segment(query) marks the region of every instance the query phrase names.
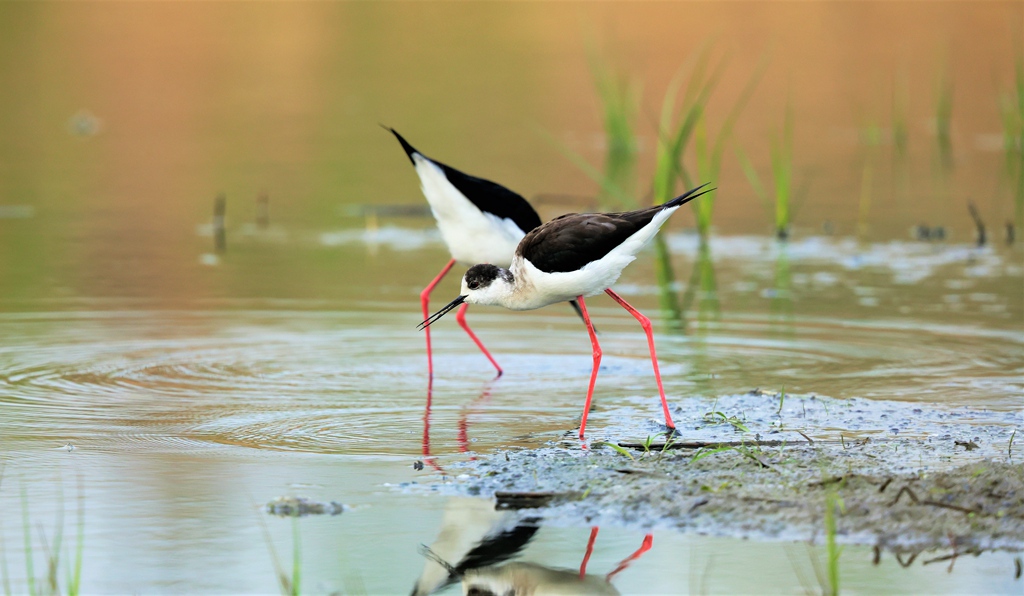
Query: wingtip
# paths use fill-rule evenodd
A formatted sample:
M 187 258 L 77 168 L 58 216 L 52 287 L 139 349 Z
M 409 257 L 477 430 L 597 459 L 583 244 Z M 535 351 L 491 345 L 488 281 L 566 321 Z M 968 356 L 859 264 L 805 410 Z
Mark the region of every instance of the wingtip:
M 405 138 L 394 129 L 383 124 L 380 124 L 381 127 L 391 132 L 397 139 L 399 141 L 411 162 L 415 165 L 413 158 L 413 153 L 421 153 L 405 140 Z

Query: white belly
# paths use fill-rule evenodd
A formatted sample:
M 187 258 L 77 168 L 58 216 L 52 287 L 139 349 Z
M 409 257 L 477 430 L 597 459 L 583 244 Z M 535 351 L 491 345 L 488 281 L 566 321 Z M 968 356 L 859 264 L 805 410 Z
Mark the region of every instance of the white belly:
M 580 296 L 587 297 L 602 293 L 617 281 L 622 271 L 636 257 L 631 254 L 616 254 L 614 252 L 601 259 L 590 263 L 578 271 L 550 273 L 542 272 L 526 259 L 518 260 L 514 263 L 513 276 L 523 280 L 523 291 L 513 294 L 506 307 L 515 310 L 530 310 L 556 303 L 572 300 Z
M 461 264 L 468 265 L 488 263 L 507 268 L 511 263 L 516 247 L 525 234 L 512 220 L 500 218 L 481 211 L 448 181 L 441 168 L 418 154 L 414 154 L 415 167 L 421 182 L 421 189 L 429 204 L 443 238 L 453 258 Z

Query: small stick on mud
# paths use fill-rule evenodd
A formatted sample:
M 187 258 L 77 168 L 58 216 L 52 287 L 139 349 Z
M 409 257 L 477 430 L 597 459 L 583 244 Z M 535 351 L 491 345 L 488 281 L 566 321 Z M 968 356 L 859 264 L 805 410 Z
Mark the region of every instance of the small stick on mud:
M 890 477 L 885 480 L 882 484 L 879 489 L 879 493 L 883 493 L 888 486 L 890 485 L 894 478 Z
M 1022 571 L 1024 571 L 1024 564 L 1022 564 L 1022 560 L 1019 556 L 1014 559 L 1015 569 L 1015 574 L 1014 576 L 1015 580 L 1022 578 Z
M 814 440 L 812 439 L 802 431 L 796 430 L 797 433 L 801 435 L 804 439 L 806 439 L 808 443 L 814 443 Z
M 637 442 L 619 442 L 618 446 L 623 448 L 655 451 L 663 449 L 691 449 L 752 446 L 769 447 L 800 445 L 807 444 L 802 441 L 770 440 L 764 441 L 680 441 L 669 443 L 654 443 L 647 445 Z

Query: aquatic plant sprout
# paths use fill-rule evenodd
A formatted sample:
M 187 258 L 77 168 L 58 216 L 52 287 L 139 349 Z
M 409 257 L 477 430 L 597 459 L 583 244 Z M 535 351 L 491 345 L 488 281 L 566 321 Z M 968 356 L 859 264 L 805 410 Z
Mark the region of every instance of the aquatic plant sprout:
M 770 133 L 770 156 L 772 176 L 772 198 L 770 202 L 766 189 L 750 159 L 737 144 L 736 149 L 737 157 L 745 176 L 758 197 L 769 211 L 774 212 L 774 227 L 776 237 L 780 240 L 788 239 L 794 210 L 793 201 L 793 116 L 792 103 L 787 101 L 783 125 L 781 133 Z

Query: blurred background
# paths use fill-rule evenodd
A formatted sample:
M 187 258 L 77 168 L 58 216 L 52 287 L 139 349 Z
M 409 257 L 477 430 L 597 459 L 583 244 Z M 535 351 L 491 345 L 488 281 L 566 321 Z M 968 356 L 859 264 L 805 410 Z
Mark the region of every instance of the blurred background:
M 770 187 L 771 135 L 779 135 L 791 107 L 793 188 L 801 195 L 793 223 L 798 229 L 880 239 L 905 239 L 914 224 L 942 225 L 961 242 L 974 239 L 966 201 L 973 201 L 997 238 L 1014 213 L 1016 182 L 1008 176 L 1004 134 L 1013 134 L 1003 110 L 1014 109 L 1015 62 L 1020 60 L 1022 9 L 1018 2 L 942 3 L 887 2 L 787 3 L 350 3 L 13 3 L 2 6 L 0 58 L 6 92 L 0 100 L 1 283 L 5 309 L 21 298 L 131 296 L 167 301 L 227 295 L 333 295 L 361 260 L 319 250 L 318 232 L 361 226 L 358 205 L 424 204 L 415 178 L 381 123 L 394 127 L 426 154 L 539 201 L 545 218 L 588 206 L 544 201 L 543 196 L 595 197 L 600 186 L 564 155 L 568 151 L 601 169 L 606 155 L 604 108 L 595 84 L 595 61 L 635 92 L 636 181 L 628 193 L 649 200 L 663 98 L 676 72 L 691 73 L 701 51 L 725 66 L 706 104 L 706 128 L 713 140 L 748 83 L 758 79 L 723 153 L 713 225 L 722 234 L 772 233 L 773 219 L 744 174 L 737 146 Z M 219 193 L 226 196 L 229 233 L 257 220 L 258 197 L 265 193 L 280 241 L 314 244 L 278 270 L 271 286 L 259 281 L 256 269 L 211 273 L 197 258 L 210 242 L 195 235 L 196 224 L 208 223 Z M 258 267 L 276 267 L 284 256 L 263 254 Z M 940 128 L 948 130 L 948 162 L 941 157 Z M 692 216 L 679 214 L 672 227 L 693 226 Z M 697 159 L 692 145 L 683 160 Z
M 655 180 L 669 180 L 670 193 L 708 180 L 718 187 L 713 204 L 677 212 L 653 250 L 627 269 L 617 289 L 655 321 L 667 391 L 677 399 L 704 399 L 763 387 L 831 396 L 911 401 L 956 411 L 972 408 L 1019 411 L 1024 390 L 1024 267 L 1020 245 L 1024 224 L 1024 2 L 324 2 L 0 3 L 0 470 L 0 531 L 7 592 L 45 586 L 48 559 L 64 592 L 77 543 L 84 592 L 274 592 L 280 583 L 267 546 L 290 558 L 293 541 L 304 543 L 304 592 L 406 593 L 424 564 L 416 545 L 434 540 L 444 500 L 399 490 L 404 482 L 436 482 L 435 470 L 412 470 L 413 461 L 430 455 L 450 464 L 472 452 L 545 444 L 574 425 L 591 367 L 588 338 L 568 308 L 517 314 L 474 308 L 474 326 L 508 373 L 489 384 L 490 367 L 453 323 L 434 326 L 436 381 L 428 385 L 417 296 L 448 258 L 402 148 L 380 124 L 393 127 L 430 158 L 510 187 L 532 201 L 545 220 L 568 211 L 621 209 L 661 200 Z M 720 592 L 801 590 L 798 565 L 777 544 L 659 533 L 653 551 L 616 579 L 623 592 L 665 592 L 699 585 Z M 658 416 L 643 337 L 632 319 L 606 299 L 591 306 L 607 352 L 597 404 L 635 408 L 637 419 Z M 870 549 L 851 546 L 844 556 L 844 584 L 860 590 L 1013 590 L 1007 553 L 963 561 L 948 577 L 931 567 L 872 566 Z M 262 504 L 285 493 L 357 506 L 340 517 L 263 524 Z M 588 528 L 544 528 L 525 556 L 551 564 L 577 566 Z M 642 534 L 630 528 L 604 531 L 591 566 L 607 570 L 636 547 Z M 456 269 L 434 294 L 438 307 L 454 297 L 462 271 Z M 663 159 L 665 146 L 680 138 L 678 159 Z M 611 421 L 600 407 L 592 419 L 595 430 Z M 48 548 L 66 523 L 65 547 Z

